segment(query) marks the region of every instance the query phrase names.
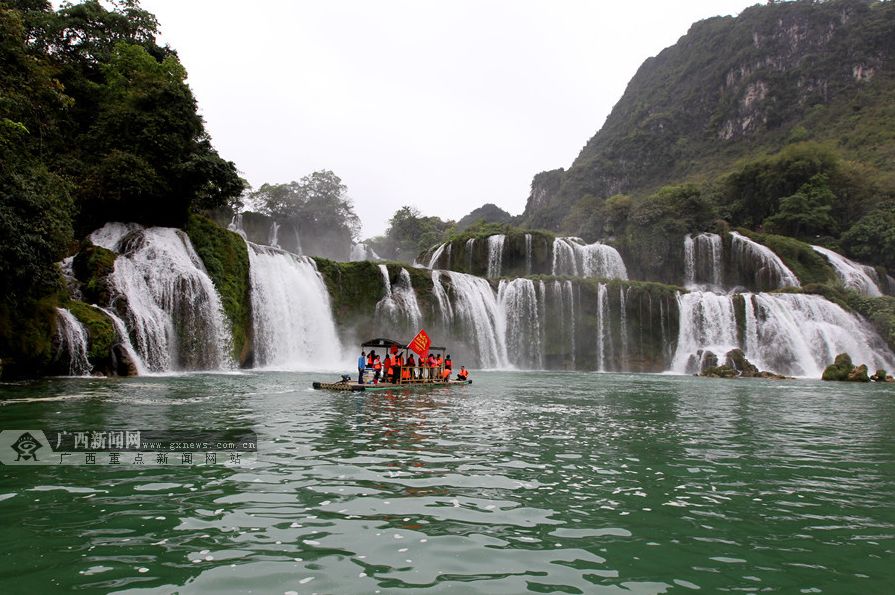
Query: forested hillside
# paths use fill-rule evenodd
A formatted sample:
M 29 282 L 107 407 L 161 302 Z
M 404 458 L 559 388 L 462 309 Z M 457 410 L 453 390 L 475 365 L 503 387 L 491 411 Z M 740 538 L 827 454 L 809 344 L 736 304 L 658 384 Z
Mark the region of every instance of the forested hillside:
M 47 328 L 55 316 L 54 306 L 64 298 L 59 271 L 54 264 L 73 252 L 73 242 L 106 221 L 128 221 L 151 225 L 185 226 L 190 210 L 218 207 L 239 196 L 245 186 L 234 165 L 220 157 L 211 144 L 176 52 L 156 44 L 157 21 L 134 0 L 101 3 L 93 0 L 53 10 L 49 2 L 38 0 L 0 1 L 0 238 L 0 355 L 12 352 L 41 358 L 49 349 Z
M 636 245 L 645 260 L 663 251 L 663 236 L 678 241 L 681 234 L 729 225 L 805 238 L 839 249 L 863 261 L 895 269 L 895 82 L 892 61 L 895 50 L 895 3 L 864 0 L 794 1 L 750 7 L 737 17 L 718 17 L 696 23 L 682 39 L 642 65 L 599 132 L 591 138 L 569 169 L 543 172 L 535 176 L 523 219 L 526 226 L 576 234 L 590 239 L 611 238 L 630 249 Z

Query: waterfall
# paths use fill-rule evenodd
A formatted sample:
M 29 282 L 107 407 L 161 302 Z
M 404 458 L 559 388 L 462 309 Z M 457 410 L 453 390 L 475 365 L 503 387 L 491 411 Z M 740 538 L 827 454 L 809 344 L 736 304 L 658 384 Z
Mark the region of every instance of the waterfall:
M 248 248 L 250 270 L 255 362 L 255 366 L 303 370 L 335 368 L 345 361 L 332 314 L 329 294 L 313 260 L 278 249 L 249 243 Z
M 620 369 L 625 371 L 625 366 L 627 362 L 629 353 L 628 348 L 627 315 L 626 299 L 628 288 L 621 286 L 619 288 L 620 320 L 619 324 L 620 328 L 621 352 L 619 362 Z
M 552 276 L 572 276 L 593 277 L 611 279 L 628 279 L 626 267 L 620 255 L 616 249 L 600 242 L 585 244 L 580 238 L 570 237 L 562 237 L 554 239 Z
M 269 233 L 268 241 L 268 245 L 279 249 L 278 237 L 279 225 L 276 221 L 272 221 Z
M 57 264 L 63 277 L 69 297 L 72 299 L 82 301 L 83 297 L 80 287 L 80 283 L 76 277 L 73 270 L 74 256 L 69 256 Z
M 131 337 L 135 340 L 135 347 L 147 369 L 153 372 L 180 370 L 231 368 L 231 332 L 220 299 L 208 274 L 185 233 L 179 229 L 157 227 L 144 229 L 134 224 L 109 223 L 90 235 L 94 244 L 120 253 L 109 279 L 112 291 L 112 309 L 122 313 Z
M 730 232 L 733 259 L 739 269 L 745 274 L 751 277 L 757 287 L 761 288 L 772 289 L 790 286 L 799 287 L 800 283 L 796 276 L 772 250 L 736 232 Z
M 401 268 L 397 282 L 392 287 L 387 265 L 378 265 L 383 276 L 384 288 L 384 297 L 376 304 L 376 312 L 377 318 L 382 318 L 388 321 L 392 327 L 398 330 L 410 333 L 419 329 L 422 319 L 422 315 L 418 304 L 409 273 L 405 268 Z
M 506 368 L 508 364 L 504 324 L 494 291 L 485 279 L 457 272 L 446 271 L 451 283 L 455 336 L 457 330 L 469 341 L 476 352 L 478 360 L 483 368 Z
M 597 299 L 597 369 L 602 372 L 607 370 L 607 346 L 611 347 L 612 338 L 609 317 L 608 289 L 604 283 L 598 284 Z
M 895 363 L 895 356 L 863 319 L 847 312 L 837 305 L 819 296 L 795 294 L 757 294 L 755 298 L 759 352 L 755 358 L 770 370 L 785 370 L 788 375 L 819 378 L 826 366 L 833 362 L 837 353 L 848 352 L 856 365 L 866 364 L 872 373 L 879 368 L 891 369 Z
M 300 236 L 297 224 L 294 224 L 293 226 L 295 241 L 295 254 L 299 255 L 303 255 L 303 250 Z
M 571 357 L 571 365 L 570 369 L 575 369 L 576 365 L 576 320 L 575 297 L 572 282 L 567 280 L 563 285 L 563 304 L 568 304 L 568 317 L 569 321 L 568 330 L 568 339 L 567 344 L 569 348 Z
M 431 276 L 433 283 L 433 293 L 438 305 L 439 317 L 443 329 L 449 329 L 453 322 L 453 312 L 449 297 L 441 281 L 441 272 L 437 270 L 433 270 Z
M 574 276 L 578 276 L 578 269 L 574 250 L 571 242 L 567 241 L 567 238 L 554 238 L 553 248 L 552 276 L 560 276 L 565 275 Z
M 510 364 L 525 369 L 543 369 L 543 359 L 541 323 L 539 316 L 540 309 L 534 282 L 528 279 L 517 278 L 511 281 L 501 280 L 498 291 L 498 301 L 505 323 L 507 357 Z
M 695 241 L 691 233 L 684 236 L 684 267 L 685 271 L 684 282 L 685 287 L 696 287 L 697 266 L 696 259 L 697 258 Z
M 698 287 L 706 285 L 712 288 L 719 288 L 723 285 L 722 274 L 722 267 L 723 245 L 721 236 L 713 233 L 701 233 L 694 235 L 685 235 L 684 240 L 684 255 L 685 273 L 684 286 L 689 287 Z
M 451 251 L 451 243 L 442 243 L 436 248 L 431 257 L 427 268 L 432 269 L 438 268 L 445 269 L 450 269 Z M 443 266 L 437 267 L 440 258 L 446 254 L 446 262 Z
M 469 238 L 465 244 L 465 249 L 466 271 L 470 274 L 473 270 L 473 253 L 475 242 L 475 238 Z
M 349 261 L 354 262 L 373 260 L 382 260 L 374 250 L 364 243 L 353 243 L 350 250 Z
M 359 243 L 354 243 L 351 247 L 349 258 L 349 262 L 357 262 L 366 260 L 366 245 Z
M 530 276 L 532 273 L 532 264 L 533 258 L 532 241 L 532 237 L 530 233 L 524 234 L 525 246 L 525 272 L 526 276 Z
M 120 342 L 124 350 L 136 367 L 138 375 L 144 375 L 149 372 L 145 364 L 133 346 L 124 321 L 112 310 L 95 305 L 92 306 L 101 311 L 112 320 L 114 326 Z
M 540 322 L 540 330 L 539 341 L 542 348 L 546 348 L 547 342 L 547 312 L 546 303 L 547 299 L 546 294 L 546 283 L 541 279 L 538 283 L 538 319 Z M 543 367 L 545 363 L 542 352 L 540 359 L 540 366 Z
M 234 232 L 238 234 L 246 240 L 246 234 L 243 227 L 243 215 L 240 211 L 240 213 L 235 213 L 232 218 L 230 223 L 227 227 L 227 229 Z
M 501 276 L 501 272 L 503 256 L 503 250 L 506 236 L 503 234 L 489 235 L 487 239 L 488 254 L 487 271 L 486 276 L 489 278 L 497 278 Z
M 856 291 L 866 296 L 879 297 L 883 295 L 875 280 L 876 272 L 871 268 L 853 261 L 831 250 L 818 246 L 811 246 L 813 250 L 824 256 L 832 266 L 845 287 Z
M 693 292 L 677 298 L 680 308 L 680 326 L 677 349 L 672 364 L 672 371 L 679 373 L 693 373 L 698 371 L 698 351 L 713 351 L 723 364 L 726 352 L 740 346 L 748 359 L 759 368 L 791 376 L 819 378 L 824 368 L 831 363 L 837 353 L 848 352 L 856 364 L 866 364 L 871 371 L 880 368 L 893 369 L 895 355 L 865 321 L 820 296 L 799 294 L 741 293 L 745 301 L 743 344 L 739 342 L 733 296 L 702 292 Z
M 733 302 L 731 296 L 712 293 L 695 291 L 677 297 L 680 320 L 677 348 L 672 364 L 672 370 L 678 373 L 696 373 L 700 371 L 695 359 L 699 351 L 711 351 L 721 358 L 729 351 L 738 347 L 737 329 Z
M 57 308 L 56 331 L 57 349 L 53 361 L 57 361 L 64 357 L 68 360 L 68 372 L 70 376 L 86 376 L 90 374 L 92 367 L 87 357 L 88 343 L 88 334 L 85 328 L 77 318 L 68 310 L 64 308 Z

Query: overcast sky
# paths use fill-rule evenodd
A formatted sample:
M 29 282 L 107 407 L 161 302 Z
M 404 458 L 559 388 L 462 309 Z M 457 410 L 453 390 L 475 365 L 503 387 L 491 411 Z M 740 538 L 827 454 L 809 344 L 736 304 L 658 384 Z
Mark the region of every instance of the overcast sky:
M 522 213 L 533 176 L 540 171 L 569 166 L 585 143 L 600 127 L 641 63 L 684 36 L 692 22 L 717 15 L 737 14 L 755 0 L 630 0 L 614 2 L 599 0 L 320 0 L 316 1 L 142 0 L 141 5 L 159 18 L 163 41 L 178 51 L 215 146 L 224 158 L 232 160 L 252 186 L 296 180 L 316 170 L 331 169 L 344 180 L 363 224 L 362 238 L 383 233 L 389 217 L 403 205 L 414 205 L 424 214 L 455 220 L 489 201 L 514 214 Z

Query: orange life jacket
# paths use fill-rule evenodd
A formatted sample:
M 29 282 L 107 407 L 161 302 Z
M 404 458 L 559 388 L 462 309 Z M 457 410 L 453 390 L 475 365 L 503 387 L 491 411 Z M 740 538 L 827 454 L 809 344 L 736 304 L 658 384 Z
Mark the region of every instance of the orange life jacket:
M 381 359 L 378 357 L 374 359 L 373 364 L 373 368 L 376 370 L 381 370 L 382 366 Z
M 442 365 L 443 361 L 441 357 L 442 356 L 438 356 L 436 360 L 436 367 L 440 367 Z

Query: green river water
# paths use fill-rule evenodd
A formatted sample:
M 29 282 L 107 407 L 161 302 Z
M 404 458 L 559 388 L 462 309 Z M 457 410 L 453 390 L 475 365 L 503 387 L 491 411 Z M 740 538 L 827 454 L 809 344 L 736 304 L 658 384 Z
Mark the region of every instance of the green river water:
M 720 380 L 654 375 L 478 372 L 472 386 L 404 394 L 352 394 L 312 391 L 309 384 L 328 375 L 263 372 L 122 379 L 59 379 L 0 386 L 0 428 L 252 429 L 259 437 L 257 458 L 234 465 L 179 467 L 96 466 L 0 467 L 0 592 L 365 593 L 414 592 L 477 593 L 558 593 L 730 591 L 797 593 L 889 593 L 895 579 L 895 385 L 857 385 L 804 381 Z

